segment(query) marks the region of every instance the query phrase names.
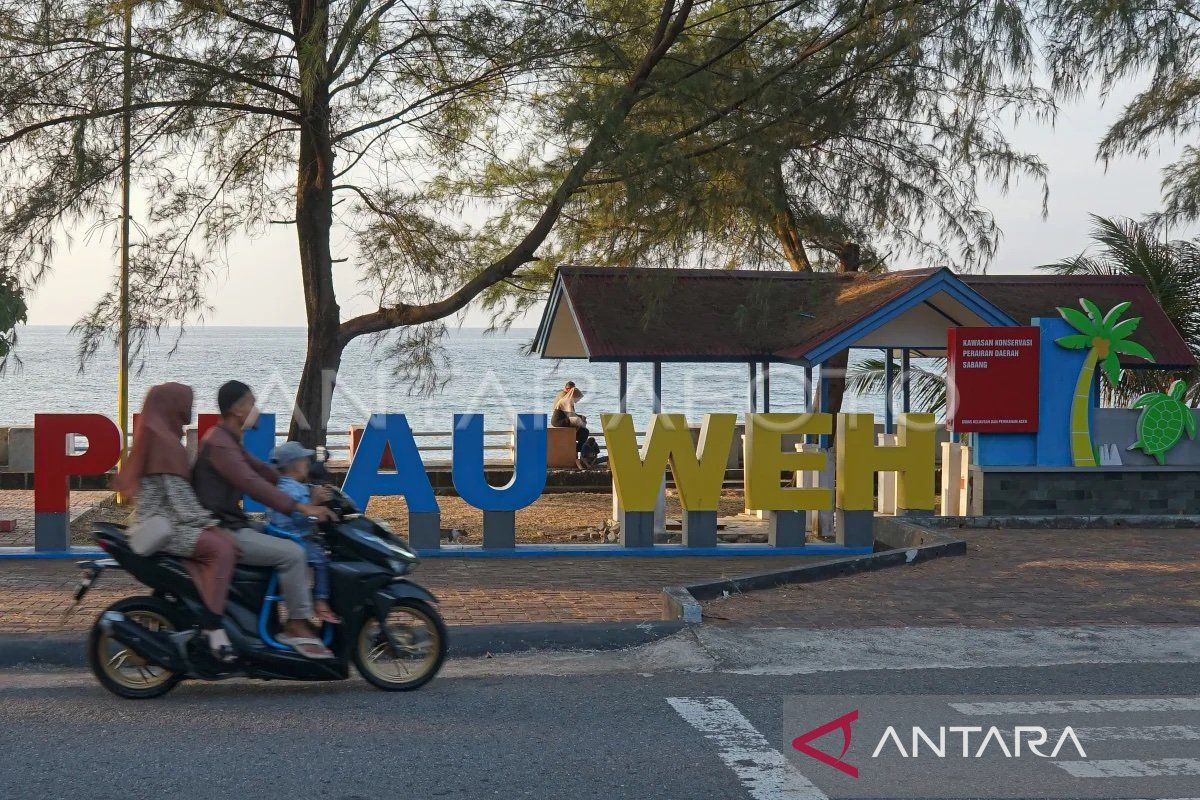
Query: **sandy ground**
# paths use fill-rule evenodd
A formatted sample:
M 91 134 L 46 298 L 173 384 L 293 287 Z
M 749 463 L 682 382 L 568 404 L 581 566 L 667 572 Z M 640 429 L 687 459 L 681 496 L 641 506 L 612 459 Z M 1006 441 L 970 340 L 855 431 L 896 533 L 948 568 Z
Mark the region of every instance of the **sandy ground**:
M 600 541 L 600 533 L 605 523 L 612 515 L 612 501 L 610 493 L 546 493 L 531 506 L 516 512 L 517 541 L 523 543 L 560 543 Z M 462 532 L 459 542 L 479 544 L 482 540 L 482 511 L 470 506 L 457 496 L 438 496 L 443 528 Z M 91 524 L 97 521 L 127 522 L 130 511 L 116 506 L 110 499 L 72 523 L 74 543 L 82 545 L 90 544 L 89 532 Z M 397 532 L 407 534 L 406 504 L 402 497 L 379 497 L 372 500 L 368 508 L 368 515 L 386 520 Z M 722 497 L 719 514 L 725 516 L 740 513 L 745 509 L 742 490 L 725 490 Z M 667 492 L 667 518 L 678 520 L 681 514 L 678 496 L 672 489 Z
M 599 532 L 612 516 L 612 497 L 606 493 L 546 493 L 531 506 L 516 512 L 516 531 L 518 543 L 547 543 L 581 541 L 599 541 Z M 455 496 L 439 496 L 442 528 L 462 531 L 464 544 L 482 542 L 482 512 Z M 373 499 L 368 509 L 369 515 L 384 518 L 398 531 L 408 532 L 404 499 L 397 497 L 381 497 Z M 743 492 L 730 490 L 723 493 L 719 514 L 723 516 L 737 514 L 744 510 Z M 667 518 L 679 519 L 681 512 L 678 496 L 674 491 L 667 491 Z

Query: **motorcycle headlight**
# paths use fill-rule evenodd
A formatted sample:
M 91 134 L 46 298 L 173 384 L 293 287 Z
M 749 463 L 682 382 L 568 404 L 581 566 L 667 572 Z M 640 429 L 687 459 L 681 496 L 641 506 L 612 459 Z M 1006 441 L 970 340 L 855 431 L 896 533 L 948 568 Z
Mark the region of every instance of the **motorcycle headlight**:
M 406 564 L 396 559 L 388 559 L 388 567 L 396 574 L 404 574 L 408 568 Z

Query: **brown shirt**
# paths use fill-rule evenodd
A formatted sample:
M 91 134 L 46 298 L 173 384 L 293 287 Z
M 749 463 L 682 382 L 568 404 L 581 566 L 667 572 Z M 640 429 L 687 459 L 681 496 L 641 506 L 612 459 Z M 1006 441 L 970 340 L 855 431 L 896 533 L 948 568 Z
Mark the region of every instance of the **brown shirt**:
M 295 509 L 296 501 L 275 486 L 281 476 L 274 468 L 250 454 L 244 447 L 240 433 L 222 424 L 214 427 L 204 436 L 193 472 L 193 484 L 200 503 L 216 515 L 224 527 L 237 529 L 249 526 L 249 519 L 241 507 L 242 496 L 246 495 L 281 513 L 290 514 Z

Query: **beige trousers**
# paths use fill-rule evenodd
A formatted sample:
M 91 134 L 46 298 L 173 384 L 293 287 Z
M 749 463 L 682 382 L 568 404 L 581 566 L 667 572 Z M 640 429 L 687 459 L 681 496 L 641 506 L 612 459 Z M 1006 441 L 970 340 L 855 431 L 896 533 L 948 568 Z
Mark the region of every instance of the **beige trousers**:
M 278 570 L 281 590 L 287 609 L 289 619 L 311 619 L 314 612 L 305 550 L 297 543 L 262 533 L 251 528 L 243 528 L 233 533 L 241 552 L 238 562 L 253 566 L 271 566 Z

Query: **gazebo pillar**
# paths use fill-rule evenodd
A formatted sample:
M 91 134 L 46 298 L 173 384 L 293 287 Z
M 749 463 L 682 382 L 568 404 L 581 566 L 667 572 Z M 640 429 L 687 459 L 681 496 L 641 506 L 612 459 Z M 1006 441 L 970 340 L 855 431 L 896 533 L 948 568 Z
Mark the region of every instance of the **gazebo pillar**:
M 885 379 L 884 383 L 885 395 L 884 433 L 889 434 L 893 433 L 894 403 L 893 364 L 893 352 L 892 348 L 885 348 L 884 353 Z
M 811 365 L 804 366 L 804 384 L 805 390 L 804 395 L 804 410 L 808 413 L 812 413 L 814 404 L 813 391 L 813 369 Z
M 626 361 L 620 361 L 618 365 L 619 401 L 619 413 L 627 413 L 628 375 L 628 365 Z
M 757 399 L 757 376 L 756 363 L 750 360 L 747 365 L 748 367 L 748 404 L 747 409 L 748 413 L 756 413 L 758 404 Z
M 901 351 L 901 380 L 902 402 L 902 411 L 908 414 L 911 410 L 911 405 L 910 348 L 903 348 Z
M 771 409 L 770 402 L 770 362 L 765 360 L 762 364 L 763 407 L 764 413 L 770 413 Z

